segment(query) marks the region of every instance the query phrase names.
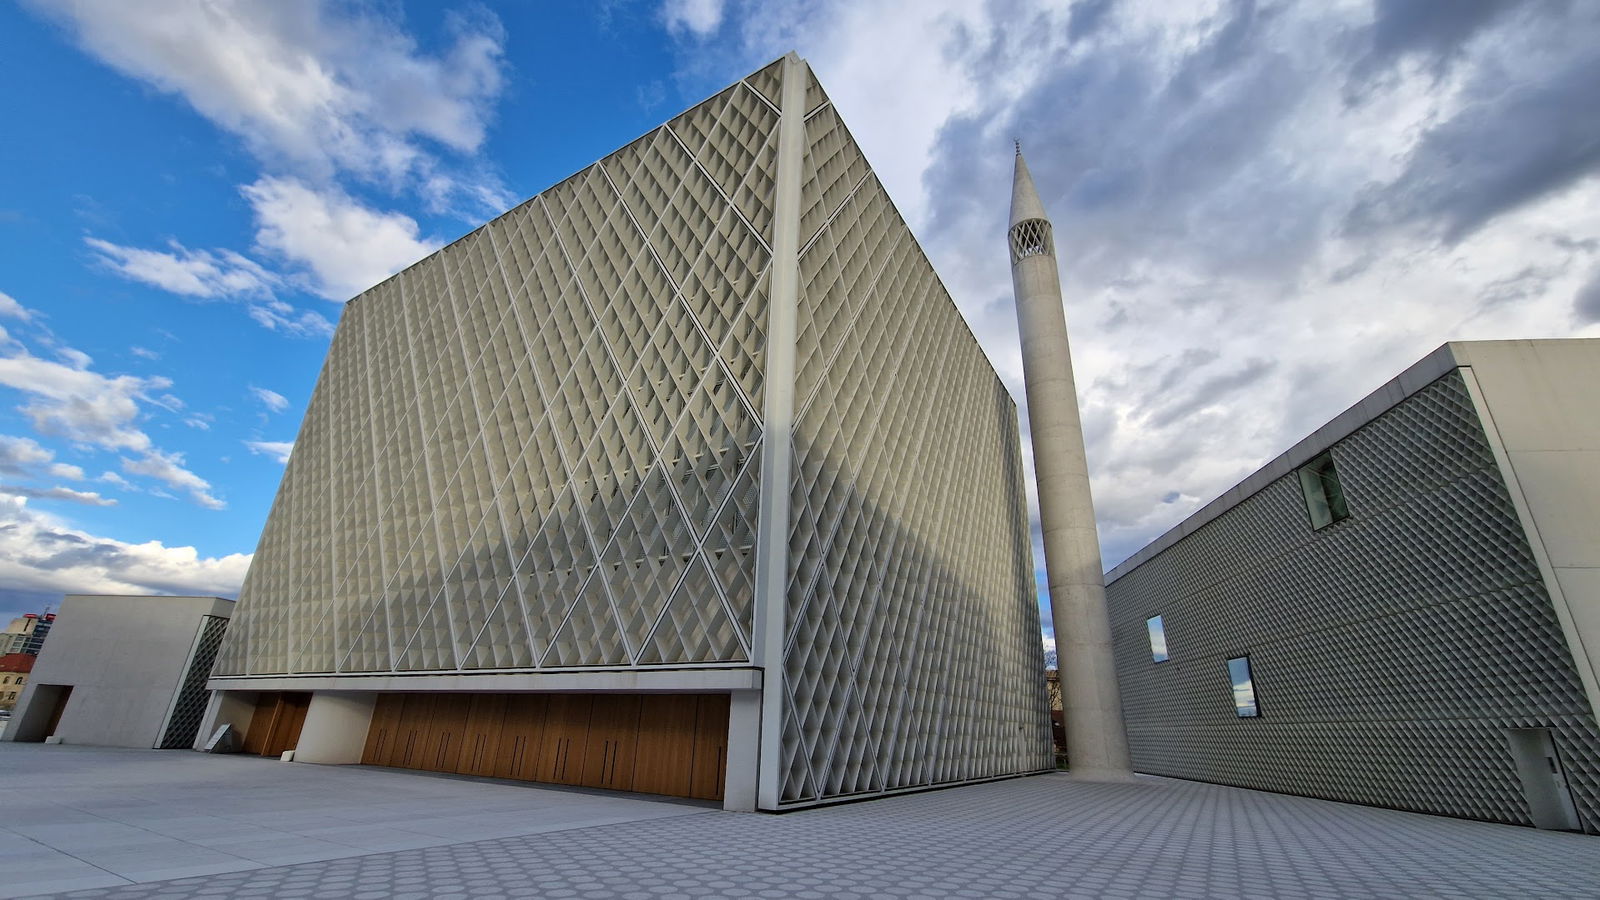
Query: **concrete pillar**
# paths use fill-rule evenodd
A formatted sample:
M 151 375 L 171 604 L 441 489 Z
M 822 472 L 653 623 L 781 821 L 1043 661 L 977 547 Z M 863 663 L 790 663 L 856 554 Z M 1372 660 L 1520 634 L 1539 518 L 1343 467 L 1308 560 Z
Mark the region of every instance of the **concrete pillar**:
M 1092 780 L 1123 780 L 1131 777 L 1131 765 L 1114 664 L 1102 569 L 1052 231 L 1019 148 L 1016 158 L 1009 238 L 1046 565 L 1061 681 L 1070 770 L 1074 776 Z
M 759 748 L 762 707 L 762 692 L 749 690 L 741 691 L 731 691 L 727 746 L 724 809 L 728 811 L 753 812 L 757 809 L 759 761 Z
M 257 696 L 257 692 L 225 691 L 212 691 L 193 746 L 196 750 L 203 749 L 217 728 L 224 724 L 232 725 L 236 748 L 240 746 L 251 723 Z
M 377 697 L 373 692 L 318 691 L 313 693 L 295 751 L 295 762 L 331 764 L 360 764 Z

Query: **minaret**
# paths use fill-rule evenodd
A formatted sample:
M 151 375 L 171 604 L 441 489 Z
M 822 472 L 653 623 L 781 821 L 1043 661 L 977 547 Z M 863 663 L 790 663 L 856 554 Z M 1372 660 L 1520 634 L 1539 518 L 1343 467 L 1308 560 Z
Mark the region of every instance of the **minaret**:
M 1069 767 L 1073 776 L 1095 780 L 1121 780 L 1131 777 L 1131 766 L 1115 671 L 1102 569 L 1052 231 L 1019 147 L 1016 154 L 1009 241 L 1052 615 L 1061 679 Z

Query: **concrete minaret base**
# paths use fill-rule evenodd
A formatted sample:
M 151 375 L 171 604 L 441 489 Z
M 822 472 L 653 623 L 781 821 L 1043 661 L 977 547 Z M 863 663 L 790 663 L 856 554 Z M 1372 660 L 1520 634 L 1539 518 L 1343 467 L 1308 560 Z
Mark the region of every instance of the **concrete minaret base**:
M 1101 561 L 1051 227 L 1019 148 L 1016 158 L 1009 238 L 1047 572 L 1062 689 L 1069 769 L 1073 776 L 1087 780 L 1116 781 L 1131 779 L 1132 771 L 1114 665 Z

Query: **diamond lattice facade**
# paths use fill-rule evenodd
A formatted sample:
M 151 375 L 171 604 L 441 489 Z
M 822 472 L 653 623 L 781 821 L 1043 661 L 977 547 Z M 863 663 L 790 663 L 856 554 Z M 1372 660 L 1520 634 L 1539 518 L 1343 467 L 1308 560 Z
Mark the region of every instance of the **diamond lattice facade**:
M 1051 758 L 1015 406 L 808 66 L 793 56 L 775 62 L 353 300 L 341 320 L 243 590 L 211 685 L 238 695 L 213 703 L 212 717 L 248 732 L 272 692 L 312 691 L 309 713 L 284 700 L 270 716 L 304 716 L 303 759 L 322 720 L 317 690 L 367 692 L 368 762 L 400 759 L 381 726 L 449 757 L 444 722 L 464 721 L 457 745 L 507 734 L 512 715 L 466 695 L 533 692 L 581 698 L 592 738 L 605 695 L 644 698 L 604 714 L 623 722 L 671 716 L 650 698 L 726 692 L 732 703 L 722 752 L 730 803 L 770 808 L 1047 769 Z M 461 715 L 409 705 L 385 710 L 380 693 L 455 694 Z M 543 711 L 531 747 L 577 727 L 575 714 Z M 651 728 L 620 739 L 645 767 Z M 556 777 L 569 765 L 562 746 L 538 751 Z M 597 752 L 616 766 L 610 737 Z
M 1503 822 L 1600 831 L 1600 734 L 1596 725 L 1600 622 L 1600 411 L 1592 387 L 1600 377 L 1600 340 L 1448 344 L 1120 566 L 1107 577 L 1116 655 L 1135 766 L 1138 771 L 1362 803 Z

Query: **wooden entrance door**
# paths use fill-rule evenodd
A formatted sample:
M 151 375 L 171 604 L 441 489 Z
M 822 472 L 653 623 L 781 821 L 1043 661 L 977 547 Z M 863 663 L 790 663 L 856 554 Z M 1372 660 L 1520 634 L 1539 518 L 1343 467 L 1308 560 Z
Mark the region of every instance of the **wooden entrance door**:
M 303 692 L 262 692 L 258 697 L 252 719 L 242 744 L 243 752 L 271 757 L 278 756 L 297 745 L 312 694 Z
M 597 694 L 385 694 L 377 700 L 362 759 L 370 764 L 720 800 L 726 776 L 729 695 Z

